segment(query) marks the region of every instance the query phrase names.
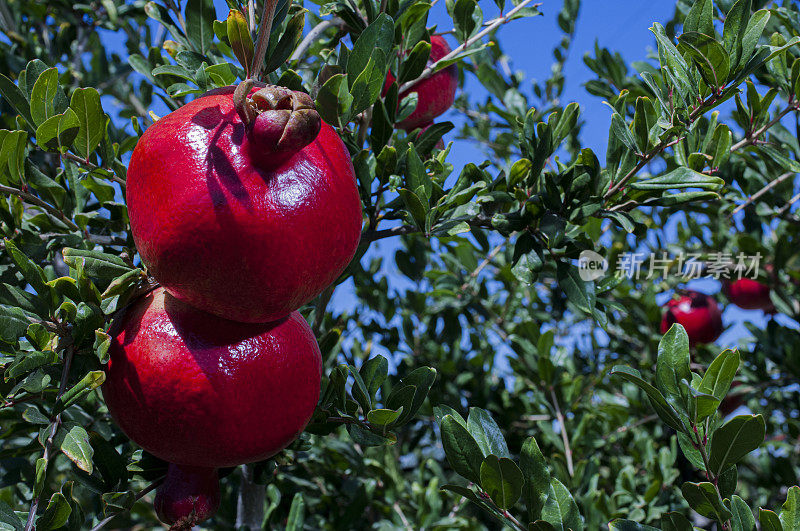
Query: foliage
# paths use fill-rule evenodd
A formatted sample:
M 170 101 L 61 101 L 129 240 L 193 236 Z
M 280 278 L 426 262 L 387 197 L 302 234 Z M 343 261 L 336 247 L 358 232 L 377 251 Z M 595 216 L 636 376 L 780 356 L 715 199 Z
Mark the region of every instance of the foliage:
M 799 528 L 800 432 L 797 379 L 800 374 L 800 221 L 795 210 L 800 130 L 800 9 L 795 2 L 679 0 L 672 20 L 651 27 L 658 52 L 629 64 L 617 53 L 598 47 L 583 60 L 596 76 L 584 88 L 608 103 L 611 115 L 605 161 L 581 144 L 580 107 L 563 103 L 564 67 L 576 29 L 579 0 L 565 0 L 558 20 L 562 35 L 548 79 L 533 83 L 505 66 L 514 58 L 497 37 L 504 23 L 537 25 L 539 8 L 530 2 L 446 0 L 458 46 L 448 58 L 427 67 L 430 1 L 418 0 L 279 2 L 263 64 L 254 64 L 256 15 L 234 1 L 218 21 L 211 0 L 99 1 L 83 4 L 10 1 L 0 5 L 0 230 L 4 236 L 0 267 L 0 527 L 12 530 L 154 526 L 151 493 L 167 466 L 131 443 L 110 420 L 100 392 L 115 313 L 152 285 L 131 238 L 124 198 L 126 163 L 143 129 L 157 117 L 147 111 L 158 100 L 172 110 L 206 91 L 250 76 L 311 93 L 324 120 L 336 126 L 352 155 L 365 215 L 360 253 L 339 281 L 356 294 L 350 309 L 330 310 L 331 289 L 304 310 L 320 341 L 325 366 L 321 404 L 303 437 L 271 460 L 224 472 L 222 508 L 208 528 L 261 527 L 294 529 L 495 528 L 500 524 L 516 529 L 691 529 L 693 525 L 739 530 Z M 763 256 L 772 269 L 760 271 L 782 319 L 771 319 L 735 350 L 690 349 L 679 325 L 659 337 L 656 295 L 679 286 L 679 277 L 582 279 L 575 261 L 584 250 L 598 251 L 612 264 L 629 251 Z M 450 64 L 479 81 L 489 94 L 481 101 L 460 95 L 457 140 L 477 142 L 487 159 L 457 169 L 436 143 L 455 126 L 443 121 L 421 133 L 393 129 L 417 105 L 415 96 L 399 97 L 414 81 Z M 752 414 L 723 418 L 717 407 L 729 394 L 741 395 Z M 126 59 L 106 49 L 100 36 L 108 31 L 125 40 Z M 387 69 L 399 80 L 382 94 Z M 243 492 L 255 493 L 256 505 L 247 505 Z M 394 241 L 390 254 L 376 241 Z M 312 38 L 301 38 L 308 20 Z

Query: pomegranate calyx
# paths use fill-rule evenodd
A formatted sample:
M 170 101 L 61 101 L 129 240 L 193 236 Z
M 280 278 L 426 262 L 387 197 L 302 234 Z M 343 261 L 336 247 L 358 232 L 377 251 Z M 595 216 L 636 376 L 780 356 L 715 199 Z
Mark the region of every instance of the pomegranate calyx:
M 317 136 L 321 128 L 321 119 L 310 96 L 304 93 L 277 86 L 269 85 L 253 93 L 248 100 L 255 118 L 250 125 L 250 137 L 260 150 L 266 149 L 278 154 L 293 154 L 312 142 Z

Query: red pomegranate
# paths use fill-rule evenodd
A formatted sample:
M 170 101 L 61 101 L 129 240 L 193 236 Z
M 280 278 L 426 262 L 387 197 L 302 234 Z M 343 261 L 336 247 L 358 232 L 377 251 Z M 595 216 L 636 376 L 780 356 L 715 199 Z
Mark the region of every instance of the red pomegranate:
M 671 299 L 666 305 L 666 309 L 661 324 L 661 334 L 666 333 L 673 324 L 678 323 L 684 327 L 688 336 L 690 345 L 701 343 L 712 343 L 719 337 L 723 330 L 721 315 L 721 311 L 713 297 L 694 291 L 687 291 L 677 299 Z
M 320 393 L 321 355 L 313 334 L 302 316 L 297 311 L 280 321 L 266 324 L 248 324 L 225 320 L 190 307 L 159 288 L 139 300 L 127 310 L 115 327 L 103 395 L 113 418 L 128 436 L 147 451 L 168 462 L 190 467 L 221 468 L 266 459 L 281 450 L 301 433 L 314 411 Z
M 242 93 L 234 105 L 234 87 L 212 91 L 164 117 L 147 129 L 133 152 L 128 171 L 126 197 L 133 236 L 142 259 L 152 274 L 172 295 L 210 313 L 241 322 L 265 322 L 281 318 L 312 299 L 341 274 L 355 253 L 361 233 L 361 206 L 349 153 L 333 128 L 321 121 L 308 94 L 268 85 Z
M 400 99 L 415 91 L 418 96 L 417 106 L 411 114 L 396 126 L 407 131 L 428 125 L 437 117 L 446 112 L 453 104 L 458 84 L 458 71 L 456 65 L 451 65 L 416 83 L 412 87 L 400 94 Z M 452 51 L 447 42 L 443 37 L 434 34 L 431 38 L 431 48 L 428 65 L 432 64 Z M 396 79 L 391 70 L 387 75 L 383 93 L 387 92 L 389 87 Z
M 159 518 L 162 522 L 171 525 L 170 530 L 187 530 L 211 517 L 218 509 L 220 502 L 220 494 L 218 473 L 216 468 L 209 468 L 189 467 L 170 464 L 164 482 L 158 487 L 154 502 L 154 507 Z
M 747 278 L 744 278 L 733 281 L 723 280 L 722 285 L 723 291 L 728 299 L 737 306 L 743 309 L 750 310 L 762 310 L 768 313 L 774 313 L 775 309 L 770 298 L 770 287 L 754 280 Z

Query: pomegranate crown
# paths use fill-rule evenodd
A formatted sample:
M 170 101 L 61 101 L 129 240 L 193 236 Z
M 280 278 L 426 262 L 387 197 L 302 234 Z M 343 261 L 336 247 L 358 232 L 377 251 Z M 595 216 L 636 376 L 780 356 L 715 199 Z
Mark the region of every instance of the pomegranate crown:
M 252 141 L 261 148 L 276 153 L 295 153 L 313 141 L 319 133 L 321 126 L 321 119 L 310 96 L 305 93 L 274 85 L 268 85 L 250 94 L 253 83 L 249 79 L 238 85 L 234 93 L 234 104 L 240 117 L 247 128 Z

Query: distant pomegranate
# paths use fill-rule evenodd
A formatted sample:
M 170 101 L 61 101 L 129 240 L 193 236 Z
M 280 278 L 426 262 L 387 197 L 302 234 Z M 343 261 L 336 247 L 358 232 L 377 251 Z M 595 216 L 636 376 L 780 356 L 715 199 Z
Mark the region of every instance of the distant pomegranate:
M 411 114 L 396 126 L 407 131 L 429 125 L 437 117 L 443 114 L 453 105 L 458 84 L 458 71 L 456 65 L 451 65 L 416 83 L 407 90 L 400 94 L 400 100 L 411 93 L 416 92 L 418 97 L 417 106 Z M 428 65 L 432 64 L 452 51 L 447 42 L 443 37 L 434 34 L 431 38 L 431 48 Z M 384 87 L 384 96 L 390 85 L 397 79 L 389 71 Z
M 723 330 L 721 312 L 715 300 L 710 296 L 694 291 L 688 291 L 677 299 L 671 299 L 666 305 L 666 309 L 661 324 L 661 333 L 665 334 L 674 323 L 682 324 L 686 331 L 691 345 L 702 343 L 712 343 L 719 337 Z
M 762 310 L 768 313 L 775 313 L 775 308 L 770 298 L 770 287 L 754 280 L 747 278 L 743 278 L 734 281 L 722 280 L 722 289 L 728 299 L 734 304 L 742 309 L 751 310 Z

